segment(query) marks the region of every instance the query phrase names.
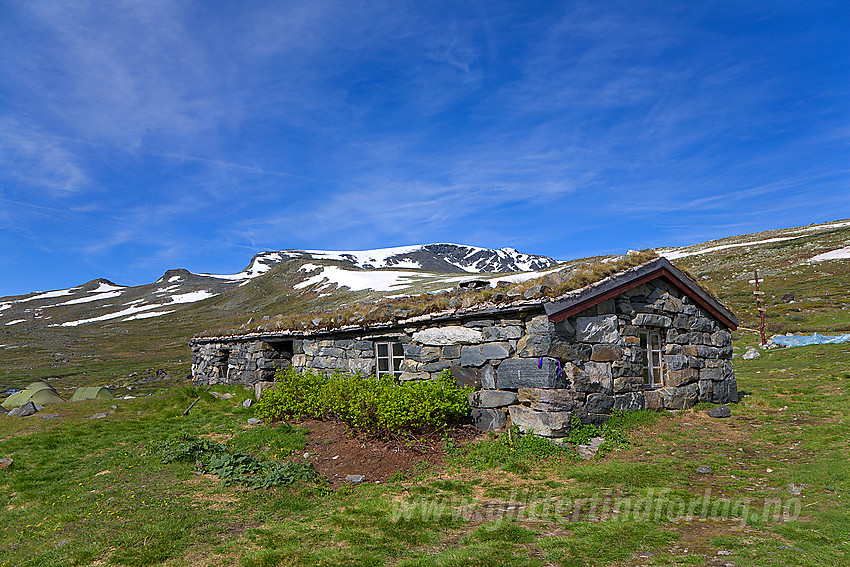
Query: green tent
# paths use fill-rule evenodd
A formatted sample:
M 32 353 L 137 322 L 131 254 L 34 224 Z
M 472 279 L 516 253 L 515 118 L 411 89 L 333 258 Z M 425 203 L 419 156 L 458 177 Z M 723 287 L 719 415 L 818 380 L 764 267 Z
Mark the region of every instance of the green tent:
M 114 399 L 114 396 L 107 387 L 81 387 L 76 390 L 71 398 L 71 401 L 77 401 L 99 399 Z
M 41 404 L 56 403 L 64 401 L 58 394 L 53 387 L 44 382 L 37 382 L 29 385 L 25 390 L 16 393 L 10 396 L 2 403 L 2 407 L 6 409 L 11 409 L 22 405 L 30 401 L 36 404 Z

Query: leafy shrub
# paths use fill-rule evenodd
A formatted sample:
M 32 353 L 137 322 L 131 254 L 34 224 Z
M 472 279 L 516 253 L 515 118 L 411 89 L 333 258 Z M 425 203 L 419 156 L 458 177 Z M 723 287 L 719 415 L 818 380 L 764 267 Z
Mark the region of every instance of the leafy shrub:
M 162 442 L 151 447 L 150 451 L 160 456 L 163 463 L 181 462 L 186 463 L 194 463 L 201 471 L 218 476 L 225 485 L 240 484 L 253 488 L 268 488 L 290 484 L 297 480 L 308 482 L 314 482 L 320 479 L 312 464 L 285 462 L 281 463 L 257 460 L 250 455 L 231 451 L 223 445 L 206 439 L 185 435 Z
M 468 395 L 472 388 L 459 388 L 448 371 L 442 372 L 436 380 L 397 383 L 394 377 L 387 375 L 378 378 L 347 374 L 338 372 L 328 376 L 311 371 L 288 368 L 279 372 L 276 378 L 277 386 L 266 391 L 255 405 L 255 416 L 268 421 L 309 416 L 321 419 L 337 417 L 354 427 L 375 431 L 413 431 L 445 427 L 464 418 L 469 412 Z

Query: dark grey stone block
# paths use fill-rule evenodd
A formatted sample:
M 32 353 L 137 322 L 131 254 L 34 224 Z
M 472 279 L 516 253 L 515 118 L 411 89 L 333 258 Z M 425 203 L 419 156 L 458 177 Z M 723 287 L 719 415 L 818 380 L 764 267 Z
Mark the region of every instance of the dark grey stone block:
M 483 365 L 485 361 L 485 359 L 483 355 L 481 346 L 463 346 L 461 349 L 460 366 L 475 367 Z
M 599 393 L 591 393 L 587 397 L 586 409 L 588 413 L 607 414 L 611 412 L 614 404 L 614 397 Z
M 731 410 L 725 405 L 721 405 L 723 406 L 714 407 L 707 410 L 706 413 L 709 417 L 716 418 L 727 418 L 731 416 Z
M 613 408 L 616 409 L 630 411 L 635 411 L 644 409 L 646 405 L 645 395 L 641 392 L 631 392 L 624 394 L 615 396 Z
M 503 361 L 499 364 L 496 374 L 496 385 L 497 389 L 539 388 L 566 388 L 566 378 L 560 371 L 558 363 L 554 359 L 548 358 L 537 359 L 533 358 L 511 358 Z M 541 366 L 537 367 L 540 359 Z
M 456 383 L 460 387 L 472 387 L 479 390 L 482 386 L 481 376 L 482 372 L 479 368 L 464 367 L 456 365 L 455 366 L 451 366 L 450 371 Z
M 504 410 L 498 409 L 482 409 L 474 408 L 471 412 L 472 423 L 477 428 L 484 431 L 496 431 L 504 429 L 506 425 L 507 414 Z

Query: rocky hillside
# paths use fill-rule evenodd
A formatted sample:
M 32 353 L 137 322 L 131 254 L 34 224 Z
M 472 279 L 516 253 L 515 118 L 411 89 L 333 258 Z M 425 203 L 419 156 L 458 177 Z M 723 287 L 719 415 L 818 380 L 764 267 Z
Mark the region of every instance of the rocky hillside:
M 402 292 L 427 283 L 452 287 L 457 284 L 451 279 L 443 284 L 441 274 L 463 274 L 529 272 L 554 266 L 558 262 L 546 256 L 524 254 L 509 248 L 496 250 L 449 244 L 425 245 L 363 251 L 314 251 L 290 250 L 257 254 L 242 272 L 227 275 L 195 274 L 183 269 L 169 270 L 155 282 L 141 286 L 125 287 L 100 279 L 69 289 L 35 293 L 23 296 L 0 298 L 0 325 L 7 328 L 19 325 L 33 325 L 39 327 L 73 327 L 107 321 L 126 322 L 164 316 L 180 310 L 186 305 L 232 292 L 231 303 L 237 310 L 252 311 L 250 304 L 238 300 L 246 293 L 236 290 L 257 278 L 264 278 L 268 284 L 284 275 L 281 291 L 297 290 L 296 295 L 307 293 L 317 283 L 321 289 L 330 288 L 355 292 L 365 290 Z M 386 268 L 404 268 L 400 272 Z M 263 300 L 249 293 L 253 300 Z
M 257 254 L 243 271 L 235 274 L 195 274 L 181 269 L 169 270 L 154 283 L 128 288 L 102 279 L 67 289 L 0 298 L 0 385 L 30 381 L 35 377 L 76 375 L 83 372 L 130 372 L 169 360 L 181 372 L 188 369 L 186 339 L 206 329 L 243 326 L 251 319 L 259 325 L 269 317 L 339 309 L 355 302 L 370 302 L 395 297 L 452 289 L 473 279 L 480 284 L 514 283 L 569 269 L 581 260 L 560 264 L 548 257 L 521 253 L 511 249 L 494 250 L 450 244 L 431 244 L 367 251 L 317 251 L 289 250 Z M 662 248 L 657 251 L 691 272 L 741 316 L 745 326 L 754 327 L 757 320 L 751 281 L 755 269 L 763 279 L 770 331 L 808 330 L 833 331 L 848 327 L 845 315 L 850 304 L 850 220 L 743 235 L 678 248 Z

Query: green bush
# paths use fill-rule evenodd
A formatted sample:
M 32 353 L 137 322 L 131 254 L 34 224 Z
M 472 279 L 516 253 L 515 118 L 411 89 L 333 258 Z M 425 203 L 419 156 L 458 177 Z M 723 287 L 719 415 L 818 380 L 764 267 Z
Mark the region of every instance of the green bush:
M 436 380 L 406 382 L 398 384 L 393 376 L 385 375 L 380 378 L 338 373 L 327 376 L 311 371 L 288 368 L 278 373 L 276 387 L 265 391 L 255 406 L 255 416 L 268 421 L 309 416 L 321 419 L 336 417 L 354 427 L 375 431 L 406 431 L 419 432 L 423 430 L 445 427 L 462 419 L 469 413 L 468 395 L 472 389 L 458 387 L 448 371 L 442 372 Z

